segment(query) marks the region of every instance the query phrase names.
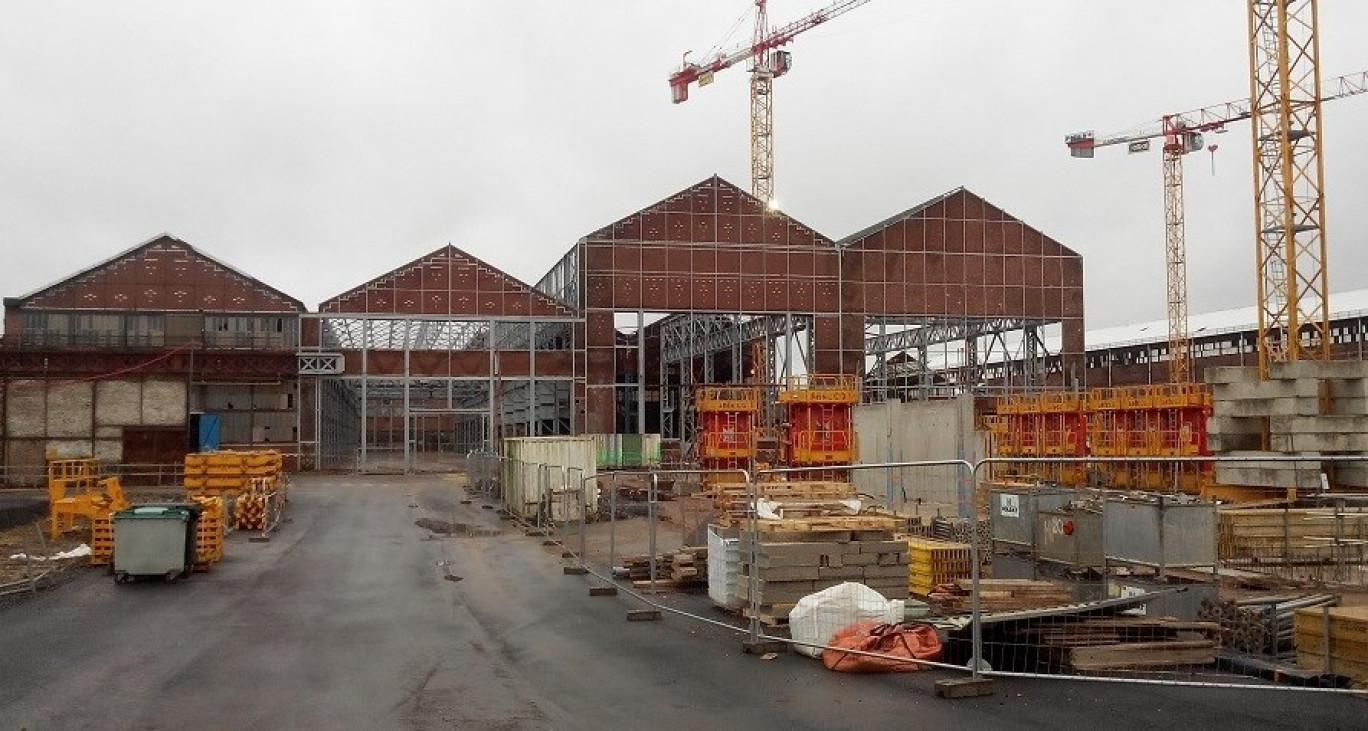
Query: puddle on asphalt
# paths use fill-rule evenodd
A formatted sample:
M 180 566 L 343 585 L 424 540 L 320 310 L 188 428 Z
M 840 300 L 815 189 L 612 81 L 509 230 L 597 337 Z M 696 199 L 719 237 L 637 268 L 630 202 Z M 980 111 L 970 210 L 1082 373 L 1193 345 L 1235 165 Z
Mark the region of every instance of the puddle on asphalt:
M 429 531 L 436 536 L 473 537 L 492 537 L 500 534 L 499 529 L 495 527 L 471 525 L 466 523 L 456 523 L 428 518 L 423 518 L 413 521 L 415 525 Z

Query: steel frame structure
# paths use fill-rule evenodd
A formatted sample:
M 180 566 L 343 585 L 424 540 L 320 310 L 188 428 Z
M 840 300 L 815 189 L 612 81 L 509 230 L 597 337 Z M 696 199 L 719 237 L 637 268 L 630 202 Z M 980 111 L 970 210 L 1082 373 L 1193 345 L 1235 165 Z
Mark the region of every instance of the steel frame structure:
M 1020 318 L 872 317 L 866 319 L 865 346 L 868 366 L 863 392 L 864 402 L 879 402 L 892 399 L 919 400 L 969 394 L 996 394 L 1038 390 L 1048 386 L 1040 376 L 1049 372 L 1043 363 L 1052 357 L 1043 332 L 1050 324 L 1047 320 Z M 933 346 L 958 344 L 955 358 L 946 350 L 937 365 L 932 355 Z
M 682 439 L 685 453 L 692 435 L 691 387 L 710 384 L 744 384 L 776 387 L 782 373 L 824 373 L 870 376 L 879 382 L 864 398 L 938 396 L 949 383 L 967 393 L 1078 385 L 1082 375 L 1082 258 L 968 191 L 956 189 L 836 243 L 715 176 L 580 239 L 536 285 L 539 292 L 582 313 L 584 318 L 585 384 L 578 426 L 588 432 L 660 431 L 666 439 Z M 948 342 L 963 342 L 969 363 L 893 390 L 894 360 L 904 369 L 916 349 Z M 1059 327 L 1059 350 L 1045 348 L 1042 330 Z M 647 313 L 665 315 L 647 326 Z
M 324 385 L 335 381 L 355 397 L 355 417 L 361 425 L 355 464 L 362 471 L 445 469 L 468 450 L 489 448 L 504 435 L 569 434 L 576 430 L 573 395 L 583 376 L 575 345 L 584 324 L 573 310 L 460 249 L 447 245 L 320 304 L 319 313 L 306 314 L 301 329 L 307 339 L 299 354 L 300 360 L 320 361 L 323 353 L 339 353 L 342 367 L 314 378 L 315 403 L 322 404 Z M 325 414 L 320 406 L 312 416 L 316 447 L 321 451 Z
M 484 433 L 483 443 L 466 445 L 467 449 L 488 448 L 503 435 L 569 434 L 576 430 L 570 397 L 576 380 L 573 357 L 569 355 L 577 318 L 521 317 L 459 318 L 453 315 L 404 315 L 388 313 L 305 313 L 315 325 L 304 330 L 320 333 L 319 351 L 341 351 L 342 371 L 314 377 L 314 403 L 326 405 L 324 389 L 336 389 L 329 382 L 343 383 L 356 398 L 355 416 L 364 427 L 353 464 L 362 472 L 422 470 L 418 457 L 424 444 L 450 444 L 452 455 L 465 453 L 433 432 Z M 309 441 L 322 456 L 327 416 L 321 407 L 312 416 L 315 439 Z M 314 357 L 309 350 L 300 350 L 300 360 Z M 467 422 L 478 422 L 479 427 L 459 426 Z
M 731 364 L 742 364 L 749 381 L 763 391 L 760 412 L 762 425 L 770 425 L 776 412 L 773 408 L 778 384 L 794 374 L 810 372 L 809 355 L 812 351 L 812 315 L 787 313 L 780 315 L 726 315 L 714 313 L 679 313 L 671 316 L 656 324 L 661 339 L 659 363 L 660 405 L 660 428 L 663 439 L 681 439 L 687 444 L 693 443 L 695 417 L 690 394 L 694 387 L 715 383 L 718 376 L 715 365 L 719 353 L 728 353 Z M 760 344 L 762 352 L 758 364 L 751 355 L 748 370 L 744 365 L 748 358 L 743 348 Z

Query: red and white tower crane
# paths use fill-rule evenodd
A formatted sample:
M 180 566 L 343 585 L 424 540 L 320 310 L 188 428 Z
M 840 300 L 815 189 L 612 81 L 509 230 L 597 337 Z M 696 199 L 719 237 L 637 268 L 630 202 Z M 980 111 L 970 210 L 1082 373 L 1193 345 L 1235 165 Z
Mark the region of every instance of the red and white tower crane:
M 772 81 L 791 69 L 791 53 L 779 49 L 800 34 L 864 4 L 870 0 L 840 0 L 779 28 L 768 28 L 767 0 L 754 0 L 756 11 L 754 32 L 751 44 L 737 47 L 697 63 L 685 60 L 681 68 L 669 77 L 673 104 L 688 100 L 689 86 L 696 82 L 700 87 L 711 83 L 715 73 L 748 59 L 752 59 L 750 88 L 751 170 L 752 194 L 767 205 L 774 205 L 773 154 L 773 110 Z
M 1185 223 L 1182 159 L 1185 154 L 1204 150 L 1203 133 L 1223 132 L 1228 124 L 1248 119 L 1252 116 L 1250 100 L 1246 98 L 1165 116 L 1159 120 L 1123 132 L 1099 137 L 1090 131 L 1067 135 L 1065 142 L 1074 157 L 1092 158 L 1096 148 L 1125 144 L 1131 154 L 1151 150 L 1151 140 L 1162 139 L 1167 273 L 1167 303 L 1169 332 L 1170 382 L 1185 383 L 1192 381 L 1187 306 Z M 1368 92 L 1368 71 L 1336 77 L 1322 85 L 1325 94 L 1319 102 L 1327 101 Z

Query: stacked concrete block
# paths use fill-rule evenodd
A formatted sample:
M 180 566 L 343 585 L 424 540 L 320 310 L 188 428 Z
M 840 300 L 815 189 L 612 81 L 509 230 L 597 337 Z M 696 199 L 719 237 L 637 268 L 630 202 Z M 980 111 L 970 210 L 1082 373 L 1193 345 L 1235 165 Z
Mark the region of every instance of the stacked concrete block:
M 1356 361 L 1273 363 L 1267 380 L 1260 380 L 1257 367 L 1208 368 L 1206 379 L 1213 389 L 1214 413 L 1209 422 L 1209 444 L 1216 453 L 1237 456 L 1304 456 L 1305 462 L 1258 462 L 1217 464 L 1215 478 L 1218 483 L 1285 489 L 1319 490 L 1321 472 L 1331 473 L 1336 486 L 1368 487 L 1368 462 L 1331 464 L 1320 459 L 1325 456 L 1368 455 L 1368 363 Z M 1265 428 L 1269 436 L 1269 451 L 1261 451 Z
M 892 539 L 892 533 L 854 537 L 849 531 L 830 534 L 810 533 L 810 540 L 789 540 L 798 536 L 785 536 L 785 540 L 774 540 L 763 532 L 755 546 L 755 564 L 750 563 L 752 534 L 742 531 L 739 549 L 742 565 L 737 594 L 744 603 L 749 603 L 753 584 L 762 619 L 781 621 L 803 596 L 846 582 L 862 583 L 890 599 L 906 599 L 908 595 L 909 547 L 906 541 Z

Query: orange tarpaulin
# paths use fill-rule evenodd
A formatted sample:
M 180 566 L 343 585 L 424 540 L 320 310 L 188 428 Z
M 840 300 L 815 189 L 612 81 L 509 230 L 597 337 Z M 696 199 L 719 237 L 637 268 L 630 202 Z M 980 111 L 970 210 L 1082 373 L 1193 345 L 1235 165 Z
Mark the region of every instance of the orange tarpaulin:
M 942 644 L 934 628 L 929 625 L 898 625 L 869 621 L 864 621 L 846 627 L 836 633 L 828 644 L 837 649 L 825 649 L 822 654 L 823 663 L 828 669 L 844 672 L 869 673 L 912 672 L 921 669 L 922 665 L 908 659 L 932 661 L 939 660 L 942 652 Z M 883 657 L 855 653 L 874 653 Z

